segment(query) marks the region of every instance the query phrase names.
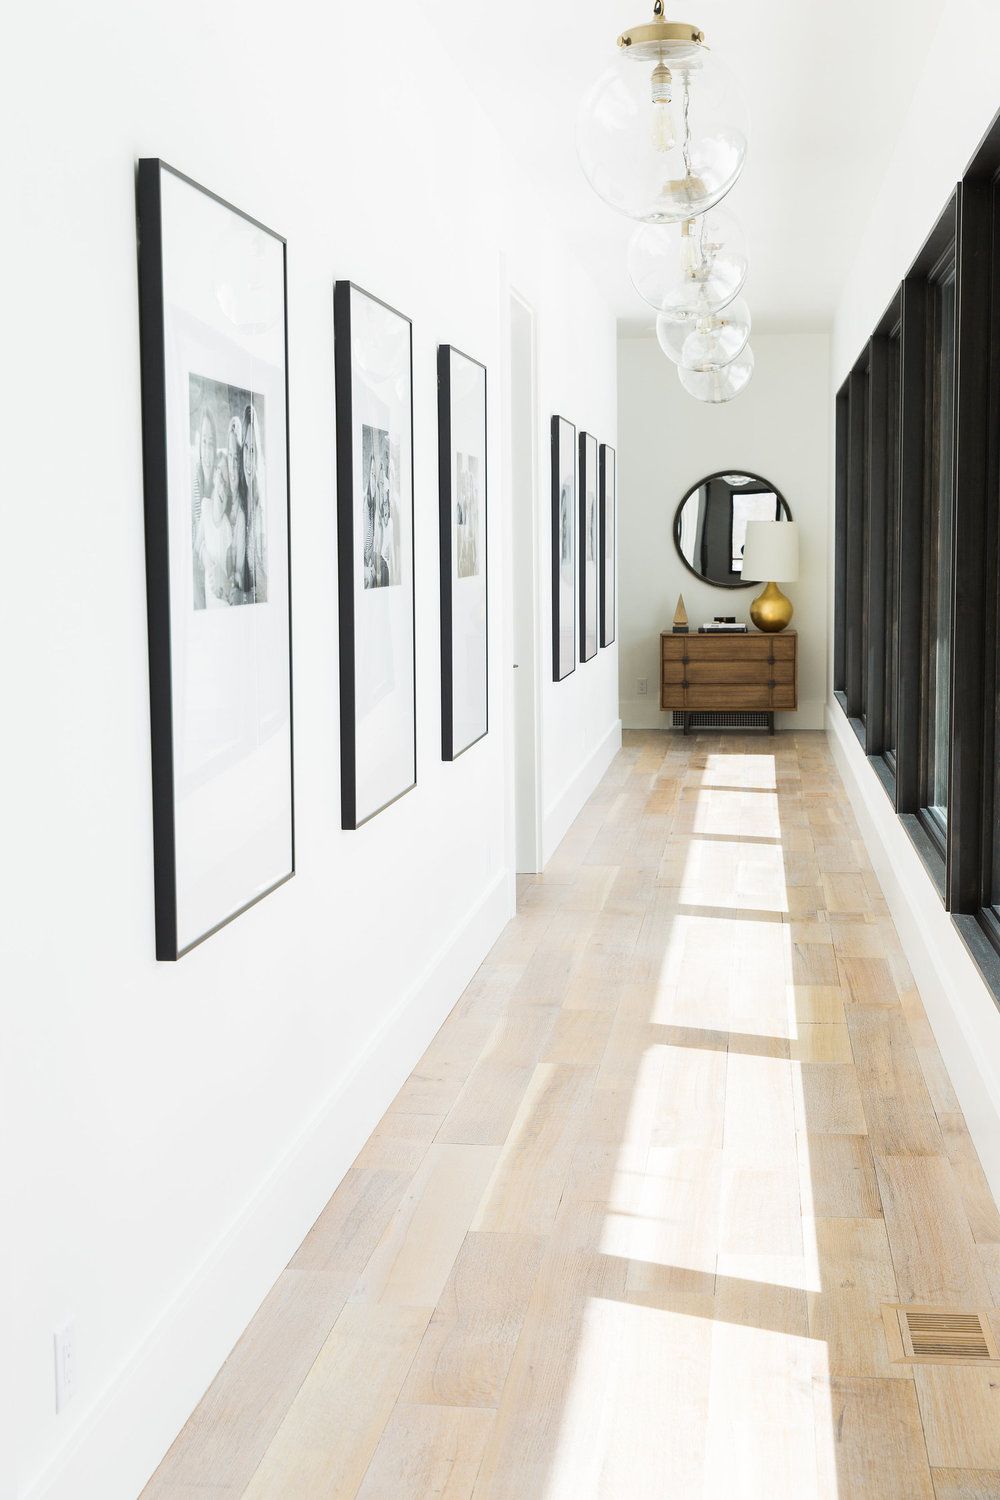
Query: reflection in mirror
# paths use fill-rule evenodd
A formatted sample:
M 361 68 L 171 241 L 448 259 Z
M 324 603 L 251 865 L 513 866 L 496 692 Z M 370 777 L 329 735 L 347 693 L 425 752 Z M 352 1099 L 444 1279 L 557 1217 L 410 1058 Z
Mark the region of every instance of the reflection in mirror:
M 776 486 L 759 476 L 741 472 L 723 472 L 706 477 L 693 487 L 680 503 L 674 520 L 674 540 L 682 559 L 689 570 L 707 582 L 717 586 L 735 588 L 754 586 L 767 581 L 743 578 L 742 564 L 747 522 L 752 519 L 791 520 L 791 511 Z

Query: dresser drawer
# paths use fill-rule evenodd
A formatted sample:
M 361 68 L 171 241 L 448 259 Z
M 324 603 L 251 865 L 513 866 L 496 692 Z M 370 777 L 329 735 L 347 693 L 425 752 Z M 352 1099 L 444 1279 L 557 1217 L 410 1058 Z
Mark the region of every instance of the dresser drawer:
M 661 708 L 690 711 L 731 710 L 768 710 L 778 705 L 771 702 L 771 691 L 767 686 L 735 685 L 703 685 L 685 688 L 679 684 L 664 684 L 661 690 Z M 795 690 L 788 687 L 787 692 L 791 694 Z
M 756 634 L 714 635 L 661 635 L 662 656 L 664 660 L 685 659 L 707 661 L 734 660 L 794 660 L 796 644 L 795 636 Z
M 686 661 L 669 659 L 663 662 L 662 679 L 663 683 L 681 683 L 686 679 L 689 684 L 718 684 L 767 685 L 772 681 L 778 684 L 793 684 L 795 674 L 794 661 L 790 659 L 769 661 L 765 658 L 708 660 L 695 657 Z

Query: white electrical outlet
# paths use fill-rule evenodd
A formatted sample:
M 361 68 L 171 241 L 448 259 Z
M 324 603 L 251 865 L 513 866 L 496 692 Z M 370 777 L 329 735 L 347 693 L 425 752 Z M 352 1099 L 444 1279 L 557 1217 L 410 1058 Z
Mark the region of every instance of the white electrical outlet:
M 76 1393 L 77 1376 L 75 1320 L 69 1319 L 54 1335 L 56 1411 L 61 1412 Z
M 637 679 L 637 696 L 646 696 L 648 691 L 648 679 Z

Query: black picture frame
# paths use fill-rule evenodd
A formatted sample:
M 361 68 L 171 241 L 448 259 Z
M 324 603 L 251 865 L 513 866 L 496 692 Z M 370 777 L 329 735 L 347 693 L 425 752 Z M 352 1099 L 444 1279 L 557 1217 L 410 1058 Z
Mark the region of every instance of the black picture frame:
M 288 881 L 295 873 L 294 750 L 288 392 L 287 249 L 285 238 L 159 158 L 143 158 L 138 161 L 136 188 L 145 546 L 149 664 L 154 875 L 155 951 L 158 961 L 176 961 Z M 282 516 L 285 531 L 268 537 L 279 546 L 268 553 L 270 594 L 261 599 L 255 578 L 250 597 L 213 595 L 213 602 L 261 607 L 275 603 L 274 584 L 287 593 L 286 608 L 267 616 L 283 649 L 277 658 L 286 669 L 275 681 L 286 708 L 288 765 L 287 815 L 275 808 L 280 823 L 278 869 L 261 879 L 253 859 L 242 861 L 240 848 L 218 848 L 219 860 L 228 852 L 231 864 L 218 881 L 218 892 L 197 898 L 208 911 L 218 903 L 219 915 L 191 916 L 192 882 L 205 879 L 205 871 L 192 856 L 190 830 L 196 824 L 187 808 L 192 780 L 190 740 L 184 745 L 189 653 L 182 649 L 193 612 L 206 624 L 222 612 L 207 608 L 205 577 L 183 613 L 177 602 L 198 571 L 198 555 L 194 547 L 195 481 L 180 484 L 177 457 L 196 385 L 251 397 L 256 466 L 275 452 L 260 442 L 264 408 L 273 413 L 273 392 L 260 396 L 247 381 L 240 385 L 187 368 L 177 351 L 181 326 L 202 327 L 228 364 L 253 361 L 246 344 L 260 332 L 243 327 L 227 312 L 231 326 L 222 331 L 197 322 L 197 310 L 177 309 L 166 291 L 165 220 L 189 190 L 197 196 L 190 201 L 195 215 L 212 203 L 232 217 L 237 234 L 248 228 L 279 247 L 270 289 L 281 316 L 265 329 L 269 350 L 280 349 L 278 411 L 284 439 L 276 448 L 283 465 L 284 508 L 270 514 Z M 218 265 L 212 264 L 198 288 L 203 297 L 214 287 L 219 309 Z M 236 637 L 252 638 L 251 622 L 228 610 Z M 201 771 L 204 783 L 220 786 L 219 765 Z M 283 543 L 286 567 L 269 568 Z M 186 368 L 187 388 L 179 401 L 178 372 Z M 264 471 L 260 466 L 249 481 L 254 493 Z M 171 567 L 171 547 L 187 567 Z M 241 896 L 234 893 L 245 878 L 251 887 Z M 175 703 L 175 678 L 185 696 Z M 163 203 L 165 196 L 177 199 L 172 210 Z M 216 467 L 222 464 L 221 448 L 216 450 Z M 257 518 L 264 533 L 264 510 Z
M 601 561 L 599 539 L 599 506 L 598 441 L 592 434 L 582 430 L 579 436 L 579 527 L 578 531 L 580 632 L 579 657 L 582 663 L 592 660 L 599 651 L 599 606 Z
M 602 442 L 599 453 L 600 569 L 600 647 L 605 648 L 613 644 L 616 638 L 617 522 L 617 477 L 615 448 Z
M 488 560 L 489 499 L 488 495 L 487 366 L 452 345 L 445 344 L 438 347 L 438 429 L 442 751 L 444 761 L 453 761 L 486 736 L 489 729 L 488 675 L 489 667 L 489 587 Z M 476 525 L 476 574 L 464 579 L 456 578 L 453 539 L 453 521 L 459 498 L 455 495 L 454 477 L 461 456 L 454 447 L 457 416 L 467 420 L 468 414 L 455 412 L 454 367 L 457 361 L 467 379 L 481 380 L 481 434 L 482 482 L 481 517 Z M 456 693 L 465 663 L 457 660 L 455 633 L 463 615 L 467 623 L 465 662 L 478 651 L 479 630 L 471 616 L 479 610 L 482 646 L 482 712 L 480 729 L 472 711 L 473 731 L 460 727 L 467 704 L 456 713 Z M 483 579 L 471 600 L 462 600 L 459 592 L 477 575 Z M 470 463 L 477 455 L 468 455 Z
M 563 681 L 576 670 L 577 581 L 576 566 L 576 539 L 577 517 L 576 492 L 576 426 L 558 414 L 551 417 L 551 594 L 552 616 L 552 675 L 555 682 Z M 568 545 L 569 559 L 564 555 Z
M 414 789 L 417 783 L 417 750 L 415 537 L 412 319 L 350 280 L 338 280 L 334 287 L 334 347 L 337 497 L 339 644 L 340 661 L 341 817 L 342 830 L 355 831 Z M 359 707 L 357 657 L 359 640 L 368 640 L 368 629 L 359 632 L 355 564 L 358 553 L 355 522 L 361 508 L 355 489 L 355 463 L 357 452 L 354 430 L 356 411 L 354 381 L 357 370 L 354 346 L 354 296 L 399 321 L 405 334 L 406 356 L 398 370 L 405 374 L 408 391 L 404 409 L 407 427 L 408 462 L 402 467 L 409 480 L 409 506 L 400 505 L 400 514 L 409 513 L 409 584 L 410 736 L 400 758 L 409 753 L 409 777 L 401 784 L 392 783 L 385 796 L 359 796 L 359 768 L 370 771 L 370 757 L 359 751 Z M 382 593 L 381 587 L 363 588 L 361 594 Z M 407 559 L 405 549 L 400 564 L 401 576 Z

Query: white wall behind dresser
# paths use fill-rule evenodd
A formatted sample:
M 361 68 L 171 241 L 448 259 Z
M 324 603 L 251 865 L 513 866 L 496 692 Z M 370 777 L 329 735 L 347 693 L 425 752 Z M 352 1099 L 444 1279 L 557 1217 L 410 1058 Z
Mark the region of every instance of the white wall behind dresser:
M 671 717 L 659 709 L 659 633 L 670 626 L 679 593 L 683 592 L 692 628 L 717 614 L 732 613 L 745 620 L 756 589 L 730 591 L 707 586 L 685 568 L 674 547 L 672 531 L 675 509 L 686 491 L 704 475 L 723 470 L 747 469 L 768 478 L 782 491 L 801 530 L 800 577 L 784 589 L 795 605 L 794 627 L 799 631 L 799 712 L 777 716 L 778 727 L 814 729 L 823 728 L 827 661 L 827 524 L 830 478 L 829 338 L 824 333 L 754 334 L 755 375 L 748 389 L 733 402 L 715 407 L 695 401 L 681 387 L 675 370 L 652 337 L 619 339 L 620 647 L 621 716 L 624 727 L 666 728 Z M 644 698 L 636 690 L 640 678 L 649 686 Z

